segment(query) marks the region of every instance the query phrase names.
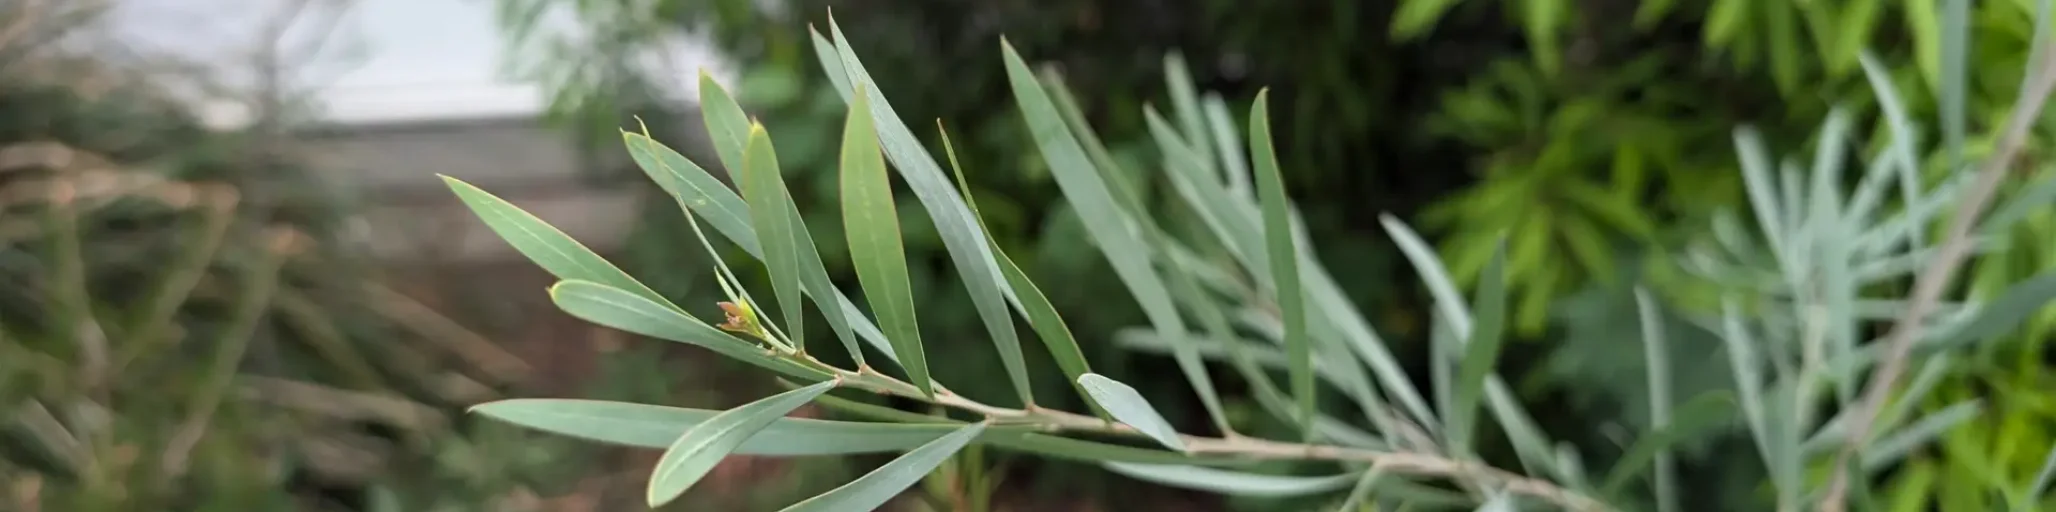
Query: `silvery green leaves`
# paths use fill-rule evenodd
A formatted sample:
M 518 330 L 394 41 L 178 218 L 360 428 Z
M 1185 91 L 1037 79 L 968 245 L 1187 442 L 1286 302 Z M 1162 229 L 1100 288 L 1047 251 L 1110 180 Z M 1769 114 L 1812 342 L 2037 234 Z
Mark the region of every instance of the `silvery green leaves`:
M 1811 156 L 1779 159 L 1778 151 L 1750 128 L 1737 129 L 1734 138 L 1749 205 L 1761 243 L 1752 243 L 1732 221 L 1715 224 L 1713 241 L 1695 246 L 1684 255 L 1682 267 L 1712 283 L 1735 286 L 1714 318 L 1701 319 L 1725 337 L 1743 421 L 1771 479 L 1780 508 L 1811 508 L 1813 500 L 1839 499 L 1841 481 L 1862 480 L 1976 414 L 1976 401 L 1935 404 L 1932 391 L 1951 366 L 1949 351 L 1999 338 L 2056 295 L 2056 277 L 2029 279 L 1983 302 L 1944 302 L 1927 316 L 1916 313 L 1921 297 L 1900 295 L 1918 274 L 1925 281 L 1931 264 L 1954 248 L 1928 234 L 1951 218 L 1979 213 L 1960 201 L 1975 175 L 1965 170 L 1931 182 L 1917 155 L 1929 154 L 1882 64 L 1866 54 L 1861 60 L 1877 98 L 1885 141 L 1867 154 L 1849 140 L 1857 116 L 1838 108 L 1822 122 Z M 1914 358 L 1904 364 L 1918 372 L 1910 384 L 1889 383 L 1890 399 L 1874 409 L 1858 396 L 1876 381 L 1894 333 L 1908 324 L 1886 324 L 1907 315 L 1928 328 L 1910 342 Z M 1980 252 L 2007 245 L 2005 224 L 2020 220 L 2004 205 L 2001 212 L 1970 231 L 1967 251 Z M 1944 119 L 1946 169 L 1968 169 L 1969 162 L 1957 162 L 1961 120 Z M 1831 492 L 1821 492 L 1807 472 L 1825 465 L 1849 476 L 1832 478 Z M 2018 197 L 2035 198 L 2042 193 L 2030 187 Z M 1845 445 L 1851 460 L 1838 466 Z M 1837 411 L 1821 419 L 1817 411 Z

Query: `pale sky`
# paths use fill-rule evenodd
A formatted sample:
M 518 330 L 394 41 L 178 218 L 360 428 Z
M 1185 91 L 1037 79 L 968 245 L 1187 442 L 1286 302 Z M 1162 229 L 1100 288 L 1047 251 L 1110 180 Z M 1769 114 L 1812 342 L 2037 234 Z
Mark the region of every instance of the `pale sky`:
M 354 3 L 345 11 L 324 52 L 310 62 L 299 63 L 291 74 L 298 85 L 315 91 L 327 119 L 345 122 L 531 113 L 539 110 L 543 94 L 534 86 L 520 83 L 503 73 L 508 64 L 490 0 L 325 0 L 322 4 Z M 123 0 L 111 20 L 120 39 L 144 50 L 170 52 L 219 67 L 234 80 L 245 79 L 262 26 L 277 17 L 288 0 Z M 685 98 L 693 97 L 697 70 L 704 65 L 725 78 L 725 69 L 702 45 L 674 41 L 665 56 L 644 59 L 667 76 L 677 77 L 673 87 Z M 297 43 L 310 40 L 324 16 L 303 16 L 286 38 Z M 241 109 L 219 103 L 206 110 L 220 122 L 232 123 Z

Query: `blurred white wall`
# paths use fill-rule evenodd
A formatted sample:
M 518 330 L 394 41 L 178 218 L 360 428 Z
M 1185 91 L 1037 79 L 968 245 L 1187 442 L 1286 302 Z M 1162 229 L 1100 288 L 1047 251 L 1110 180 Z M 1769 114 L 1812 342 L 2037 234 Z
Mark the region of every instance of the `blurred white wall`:
M 345 123 L 532 115 L 542 107 L 542 91 L 503 72 L 509 63 L 494 15 L 494 0 L 312 0 L 286 33 L 283 48 L 304 50 L 316 39 L 327 38 L 320 51 L 290 66 L 288 77 L 293 88 L 312 94 L 324 121 Z M 299 0 L 111 0 L 115 7 L 110 20 L 120 41 L 142 52 L 167 52 L 211 67 L 222 80 L 242 89 L 255 83 L 255 51 L 265 43 L 264 28 Z M 651 71 L 675 78 L 670 87 L 683 99 L 696 97 L 696 71 L 704 66 L 725 79 L 728 67 L 703 45 L 678 37 L 659 53 L 640 59 Z M 244 121 L 246 109 L 233 98 L 223 98 L 201 107 L 213 123 L 232 125 Z M 560 14 L 545 21 L 555 31 L 575 31 L 577 27 Z

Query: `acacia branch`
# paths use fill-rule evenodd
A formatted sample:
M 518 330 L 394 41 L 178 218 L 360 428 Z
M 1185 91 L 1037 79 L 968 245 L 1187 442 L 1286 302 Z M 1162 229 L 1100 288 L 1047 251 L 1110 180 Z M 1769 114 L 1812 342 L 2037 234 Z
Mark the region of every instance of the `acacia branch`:
M 1833 468 L 1830 483 L 1818 509 L 1827 512 L 1843 511 L 1850 476 L 1847 469 L 1871 434 L 1880 409 L 1900 376 L 1905 372 L 1911 350 L 1925 327 L 1924 320 L 1933 311 L 1972 248 L 1971 233 L 2022 150 L 2050 95 L 2056 91 L 2056 55 L 2046 42 L 2038 42 L 2042 48 L 2036 61 L 2030 64 L 2029 76 L 1993 155 L 1984 161 L 1975 182 L 1959 201 L 1960 209 L 1954 217 L 1934 259 L 1916 278 L 1910 304 L 1886 339 L 1888 351 L 1878 371 L 1874 373 L 1854 411 L 1848 436 Z
M 1253 459 L 1280 460 L 1314 460 L 1368 463 L 1379 471 L 1445 478 L 1469 484 L 1478 484 L 1551 502 L 1567 510 L 1581 512 L 1609 511 L 1613 509 L 1592 498 L 1541 479 L 1528 477 L 1490 466 L 1481 462 L 1458 459 L 1435 453 L 1370 450 L 1329 445 L 1285 442 L 1244 436 L 1212 437 L 1180 434 L 1189 454 L 1229 455 Z M 880 393 L 900 396 L 976 414 L 992 419 L 1011 420 L 1048 427 L 1054 430 L 1130 436 L 1141 436 L 1139 432 L 1127 425 L 1092 416 L 1045 408 L 1013 409 L 985 404 L 940 388 L 932 398 L 922 394 L 913 386 L 890 376 L 866 369 L 855 372 L 819 365 L 850 385 Z

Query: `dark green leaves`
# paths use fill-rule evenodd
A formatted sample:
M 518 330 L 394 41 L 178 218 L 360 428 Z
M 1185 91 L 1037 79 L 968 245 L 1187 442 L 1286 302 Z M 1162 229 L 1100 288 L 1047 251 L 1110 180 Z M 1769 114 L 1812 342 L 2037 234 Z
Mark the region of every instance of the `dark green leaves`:
M 1290 207 L 1271 138 L 1267 102 L 1268 90 L 1260 90 L 1257 95 L 1250 117 L 1250 146 L 1257 190 L 1262 210 L 1265 239 L 1275 295 L 1284 330 L 1284 340 L 1287 351 L 1290 385 L 1302 423 L 1310 428 L 1316 405 L 1316 392 L 1312 350 L 1305 310 L 1305 297 L 1301 285 L 1293 232 L 1290 225 Z
M 834 512 L 874 510 L 920 480 L 984 431 L 986 423 L 973 423 L 913 450 L 889 463 L 854 481 L 823 494 L 788 507 L 784 512 Z
M 647 502 L 654 507 L 674 500 L 705 475 L 720 461 L 750 438 L 787 414 L 836 386 L 840 382 L 832 380 L 772 396 L 716 415 L 688 430 L 676 440 L 658 461 L 646 491 Z
M 920 338 L 902 240 L 891 185 L 879 147 L 872 118 L 868 114 L 868 99 L 864 90 L 859 89 L 853 99 L 844 132 L 840 181 L 844 222 L 852 260 L 867 297 L 887 338 L 892 344 L 913 384 L 926 394 L 934 394 Z

